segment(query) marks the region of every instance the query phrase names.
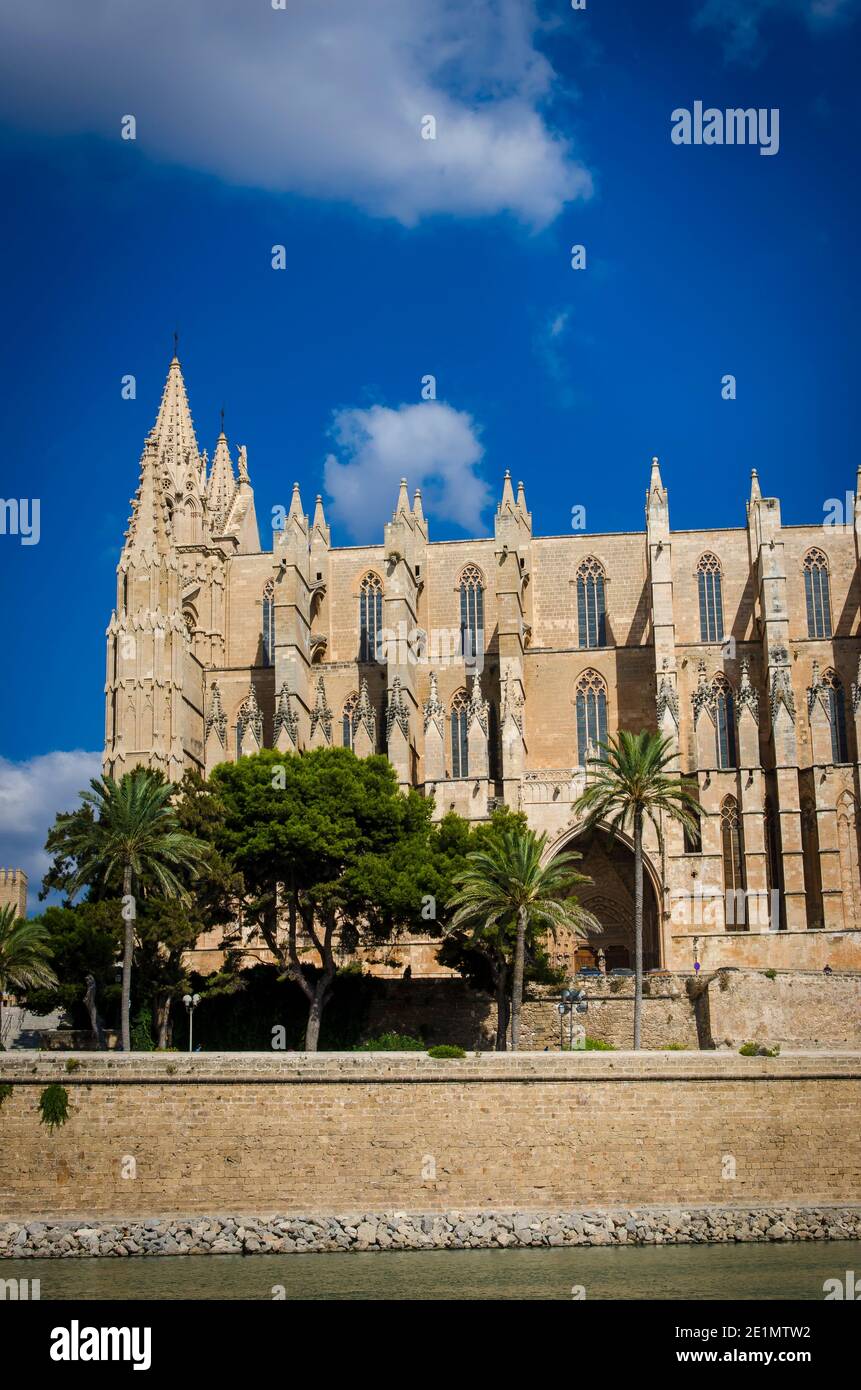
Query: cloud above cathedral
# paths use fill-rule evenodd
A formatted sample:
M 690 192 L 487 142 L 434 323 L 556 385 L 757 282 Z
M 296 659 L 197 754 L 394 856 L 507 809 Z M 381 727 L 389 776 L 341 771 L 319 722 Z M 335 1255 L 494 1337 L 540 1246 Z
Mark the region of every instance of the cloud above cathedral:
M 291 0 L 277 10 L 266 0 L 147 0 L 146 4 L 28 0 L 0 12 L 0 111 L 19 125 L 54 134 L 94 133 L 119 142 L 122 117 L 134 116 L 136 148 L 145 157 L 204 171 L 232 183 L 350 203 L 374 215 L 395 218 L 407 226 L 434 212 L 476 217 L 507 211 L 532 228 L 546 226 L 569 201 L 591 194 L 591 177 L 567 139 L 553 129 L 546 114 L 558 82 L 553 66 L 535 45 L 540 22 L 534 0 L 377 0 L 372 5 Z
M 43 876 L 49 865 L 49 858 L 44 849 L 45 840 L 58 812 L 72 810 L 78 805 L 78 793 L 87 787 L 91 778 L 101 774 L 102 753 L 76 750 L 52 752 L 18 763 L 0 757 L 0 868 L 23 868 L 29 879 L 28 914 L 40 910 L 37 898 Z M 48 901 L 59 901 L 55 894 Z
M 491 500 L 490 488 L 476 471 L 484 452 L 473 417 L 443 402 L 429 401 L 416 404 L 405 404 L 396 409 L 378 405 L 365 409 L 344 409 L 335 414 L 331 432 L 343 461 L 331 453 L 325 461 L 325 487 L 332 501 L 326 510 L 355 541 L 379 543 L 384 523 L 390 519 L 396 504 L 401 476 L 407 477 L 411 498 L 415 487 L 422 490 L 424 512 L 432 526 L 435 519 L 449 521 L 476 535 L 485 530 L 481 517 Z

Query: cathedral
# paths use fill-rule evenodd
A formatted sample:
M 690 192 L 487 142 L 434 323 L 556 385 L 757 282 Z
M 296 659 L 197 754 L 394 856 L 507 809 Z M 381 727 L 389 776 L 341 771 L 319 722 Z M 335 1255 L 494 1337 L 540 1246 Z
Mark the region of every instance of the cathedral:
M 499 804 L 519 809 L 548 840 L 548 854 L 577 849 L 591 882 L 578 896 L 601 922 L 600 948 L 608 968 L 633 963 L 633 855 L 626 837 L 580 833 L 574 808 L 601 742 L 617 730 L 658 730 L 670 740 L 678 770 L 691 778 L 701 811 L 701 836 L 693 842 L 672 822 L 646 841 L 645 951 L 648 968 L 684 971 L 728 965 L 820 970 L 861 968 L 861 896 L 858 805 L 861 794 L 861 584 L 861 493 L 844 525 L 782 525 L 779 499 L 763 495 L 754 471 L 743 524 L 733 528 L 673 531 L 660 462 L 651 460 L 643 531 L 534 536 L 523 483 L 505 476 L 491 536 L 433 543 L 419 491 L 410 499 L 405 478 L 376 545 L 333 547 L 320 496 L 309 519 L 295 483 L 289 509 L 274 509 L 271 549 L 262 549 L 246 448 L 232 450 L 222 428 L 211 459 L 199 449 L 179 359 L 172 358 L 154 428 L 145 441 L 107 636 L 105 771 L 117 777 L 138 764 L 161 769 L 171 781 L 270 746 L 286 752 L 335 745 L 388 756 L 401 784 L 434 797 L 435 811 L 484 820 Z M 396 960 L 434 974 L 432 942 L 415 941 Z M 556 958 L 592 963 L 597 937 L 587 948 L 556 941 Z

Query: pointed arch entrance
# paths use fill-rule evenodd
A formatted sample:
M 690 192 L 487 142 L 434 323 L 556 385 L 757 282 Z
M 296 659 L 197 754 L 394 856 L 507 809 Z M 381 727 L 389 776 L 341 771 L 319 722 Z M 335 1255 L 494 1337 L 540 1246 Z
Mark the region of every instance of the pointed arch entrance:
M 577 889 L 577 898 L 601 923 L 602 931 L 583 940 L 559 931 L 555 942 L 548 942 L 548 951 L 555 966 L 574 969 L 598 965 L 599 951 L 603 950 L 607 970 L 617 967 L 633 968 L 635 951 L 634 930 L 634 852 L 627 837 L 614 837 L 599 826 L 587 832 L 570 831 L 551 847 L 551 857 L 566 851 L 575 851 L 583 857 L 573 867 L 593 880 Z M 656 877 L 648 858 L 644 854 L 644 913 L 643 936 L 644 970 L 656 968 L 661 964 L 659 899 Z

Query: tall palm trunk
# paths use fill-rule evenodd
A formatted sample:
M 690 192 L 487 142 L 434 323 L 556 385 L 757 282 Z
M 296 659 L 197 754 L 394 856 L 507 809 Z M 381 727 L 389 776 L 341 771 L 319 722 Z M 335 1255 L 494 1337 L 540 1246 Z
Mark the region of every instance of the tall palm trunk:
M 518 908 L 516 940 L 512 979 L 511 1018 L 511 1028 L 512 1050 L 517 1051 L 519 1047 L 521 1006 L 523 994 L 525 959 L 525 944 L 527 924 L 527 912 L 525 907 Z
M 508 990 L 508 968 L 503 960 L 496 969 L 495 985 L 497 1013 L 497 1021 L 495 1050 L 499 1052 L 505 1052 L 507 1048 L 507 1034 L 511 1008 Z
M 634 1050 L 641 1050 L 641 1028 L 643 981 L 643 849 L 642 840 L 643 830 L 642 815 L 635 811 L 634 822 L 635 893 L 635 991 L 634 1014 Z
M 122 1049 L 125 1053 L 130 1051 L 130 998 L 132 963 L 134 940 L 134 918 L 129 909 L 129 904 L 125 901 L 131 897 L 132 889 L 132 873 L 131 866 L 127 864 L 124 869 L 123 880 L 124 912 L 124 935 L 121 1008 L 121 1029 Z

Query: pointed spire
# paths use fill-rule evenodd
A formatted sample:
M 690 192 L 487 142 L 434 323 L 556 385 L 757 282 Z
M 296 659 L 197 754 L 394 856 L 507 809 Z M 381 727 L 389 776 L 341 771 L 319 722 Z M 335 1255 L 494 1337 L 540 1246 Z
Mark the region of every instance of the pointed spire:
M 135 497 L 132 502 L 132 513 L 126 537 L 125 553 L 155 551 L 162 555 L 170 554 L 171 549 L 158 461 L 158 450 L 155 433 L 151 432 L 145 443 L 141 461 L 139 484 Z
M 488 702 L 482 697 L 479 677 L 476 673 L 473 677 L 473 684 L 468 703 L 467 718 L 467 727 L 471 727 L 473 720 L 477 720 L 483 732 L 487 735 L 488 729 L 488 713 L 489 709 Z
M 250 484 L 250 480 L 247 462 L 247 450 L 245 445 L 240 445 L 238 451 L 238 478 L 240 484 Z
M 762 494 L 757 470 L 752 468 L 751 475 L 751 479 L 750 502 L 757 501 L 762 499 Z
M 499 510 L 503 510 L 507 507 L 513 509 L 515 505 L 515 500 L 511 480 L 510 470 L 506 470 L 504 479 L 503 492 Z
M 396 517 L 401 514 L 411 515 L 411 511 L 408 494 L 406 477 L 402 477 L 400 481 L 399 493 L 396 507 L 394 515 Z
M 220 691 L 218 684 L 215 680 L 211 685 L 209 710 L 205 722 L 205 739 L 208 739 L 210 732 L 214 729 L 222 747 L 226 747 L 227 725 L 227 718 L 223 708 Z
M 354 712 L 353 726 L 354 732 L 363 724 L 373 748 L 376 744 L 376 713 L 370 701 L 367 680 L 364 676 L 361 681 L 358 703 Z
M 422 522 L 424 521 L 421 490 L 417 488 L 415 491 L 413 509 L 413 514 L 416 520 Z
M 315 693 L 315 704 L 311 715 L 310 734 L 312 740 L 318 726 L 322 729 L 326 742 L 331 744 L 333 715 L 327 699 L 323 675 L 319 675 L 316 682 Z
M 431 671 L 429 676 L 430 684 L 430 692 L 429 697 L 423 704 L 424 730 L 426 734 L 432 722 L 435 725 L 441 737 L 444 736 L 445 709 L 439 697 L 438 688 L 438 678 L 436 672 Z
M 326 523 L 322 496 L 318 493 L 315 500 L 315 507 L 313 519 L 313 527 L 322 531 L 326 531 Z
M 289 518 L 295 518 L 301 521 L 304 516 L 301 499 L 299 484 L 297 480 L 293 485 L 291 500 L 288 515 Z
M 405 737 L 409 742 L 409 713 L 404 698 L 400 676 L 395 675 L 387 706 L 386 715 L 386 734 L 387 742 L 390 741 L 393 728 L 396 723 Z
M 662 490 L 663 486 L 658 456 L 653 456 L 651 463 L 651 469 L 649 489 L 651 493 L 654 489 Z
M 525 490 L 523 481 L 519 481 L 517 488 L 517 508 L 525 514 L 527 510 L 525 495 Z
M 170 364 L 154 429 L 157 453 L 161 467 L 169 473 L 175 485 L 181 488 L 188 466 L 193 466 L 196 472 L 199 462 L 199 451 L 184 381 L 178 357 L 174 356 Z
M 298 748 L 299 726 L 298 715 L 291 702 L 292 694 L 286 682 L 283 682 L 279 694 L 274 723 L 274 740 L 277 748 L 279 744 L 279 736 L 283 730 L 294 746 Z
M 222 430 L 217 440 L 209 482 L 207 498 L 213 521 L 213 529 L 216 533 L 223 528 L 236 492 L 237 485 L 227 439 Z
M 201 493 L 205 494 L 207 487 L 208 456 L 206 450 L 204 449 L 201 459 L 201 464 L 199 480 L 199 486 Z

